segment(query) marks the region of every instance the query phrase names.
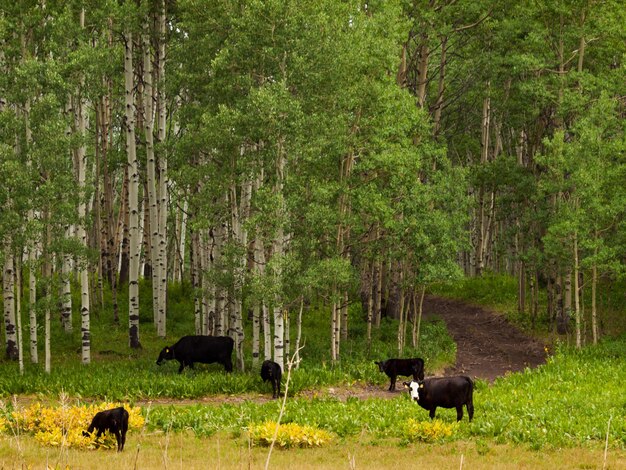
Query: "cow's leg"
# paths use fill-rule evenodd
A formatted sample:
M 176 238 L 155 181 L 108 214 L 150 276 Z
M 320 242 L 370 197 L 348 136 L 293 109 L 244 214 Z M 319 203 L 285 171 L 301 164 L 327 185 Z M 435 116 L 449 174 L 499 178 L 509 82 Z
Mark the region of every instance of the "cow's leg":
M 467 410 L 469 419 L 470 423 L 471 422 L 473 418 L 474 410 L 473 403 L 469 402 L 466 405 Z
M 227 372 L 231 372 L 233 371 L 232 360 L 229 358 L 227 358 L 224 362 L 225 371 Z
M 122 451 L 124 449 L 127 431 L 128 427 L 128 423 L 126 422 L 125 422 L 122 427 L 121 432 L 121 436 L 122 440 L 121 449 Z
M 436 408 L 435 406 L 433 407 L 429 410 L 429 415 L 431 419 L 434 419 L 435 417 Z
M 181 360 L 180 365 L 178 372 L 179 374 L 182 373 L 183 369 L 184 369 L 185 365 L 184 361 L 182 361 Z
M 396 375 L 392 375 L 391 377 L 390 375 L 390 384 L 389 391 L 395 391 L 396 385 L 396 380 L 397 376 Z
M 463 414 L 463 406 L 461 405 L 456 407 L 457 413 L 457 422 L 462 420 Z
M 119 429 L 117 429 L 115 430 L 115 434 L 117 445 L 117 450 L 119 453 L 122 449 L 122 439 L 121 434 Z

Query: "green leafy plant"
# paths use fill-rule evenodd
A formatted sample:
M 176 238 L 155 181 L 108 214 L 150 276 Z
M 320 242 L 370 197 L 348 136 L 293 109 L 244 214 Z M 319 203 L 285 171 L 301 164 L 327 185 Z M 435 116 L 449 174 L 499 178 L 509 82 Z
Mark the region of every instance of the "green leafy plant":
M 296 423 L 286 423 L 278 425 L 278 429 L 276 429 L 277 423 L 273 421 L 266 421 L 259 424 L 251 424 L 248 428 L 249 435 L 251 440 L 254 444 L 268 446 L 274 441 L 276 446 L 283 449 L 297 447 L 320 447 L 331 442 L 332 436 L 328 431 L 310 426 L 306 425 L 300 425 Z

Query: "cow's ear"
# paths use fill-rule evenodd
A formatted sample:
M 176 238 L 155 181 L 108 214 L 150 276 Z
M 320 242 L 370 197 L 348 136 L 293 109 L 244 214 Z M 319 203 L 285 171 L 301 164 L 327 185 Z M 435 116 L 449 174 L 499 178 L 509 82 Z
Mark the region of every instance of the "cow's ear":
M 404 387 L 406 388 L 410 388 L 410 384 L 407 382 L 403 382 Z
M 419 383 L 419 388 L 423 389 L 424 387 L 424 383 L 422 382 L 423 383 Z
M 165 350 L 166 353 L 169 353 L 170 351 L 169 347 L 166 347 Z

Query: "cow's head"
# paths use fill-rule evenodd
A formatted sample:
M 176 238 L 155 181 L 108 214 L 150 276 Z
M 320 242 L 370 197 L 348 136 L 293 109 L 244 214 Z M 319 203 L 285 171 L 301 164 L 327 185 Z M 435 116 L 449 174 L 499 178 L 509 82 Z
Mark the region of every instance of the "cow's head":
M 162 349 L 156 362 L 157 365 L 160 365 L 165 361 L 174 359 L 174 353 L 171 347 L 166 346 L 166 347 Z
M 404 386 L 409 389 L 410 394 L 411 398 L 415 400 L 417 402 L 419 399 L 419 391 L 424 389 L 424 382 L 422 381 L 418 382 L 416 381 L 412 381 L 410 382 L 403 382 Z
M 382 372 L 384 372 L 386 361 L 374 361 L 375 364 L 379 367 L 379 371 Z

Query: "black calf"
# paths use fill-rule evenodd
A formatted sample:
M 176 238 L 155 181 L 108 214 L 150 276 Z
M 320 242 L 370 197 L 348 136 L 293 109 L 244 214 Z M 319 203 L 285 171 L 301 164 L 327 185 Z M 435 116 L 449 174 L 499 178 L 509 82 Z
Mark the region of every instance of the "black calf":
M 87 431 L 83 431 L 83 436 L 90 437 L 95 428 L 97 432 L 96 437 L 98 438 L 107 431 L 109 431 L 115 434 L 118 448 L 117 447 L 118 452 L 123 450 L 125 442 L 128 427 L 129 413 L 122 407 L 116 408 L 99 412 L 95 415 Z
M 282 373 L 281 368 L 279 364 L 270 360 L 266 360 L 262 363 L 261 370 L 261 377 L 264 382 L 271 381 L 273 390 L 273 398 L 278 398 L 280 394 L 280 385 Z
M 389 391 L 395 390 L 397 376 L 412 376 L 414 380 L 423 380 L 424 376 L 424 361 L 420 358 L 399 359 L 394 358 L 383 361 L 375 361 L 375 364 L 378 365 L 380 372 L 384 372 L 390 379 Z

